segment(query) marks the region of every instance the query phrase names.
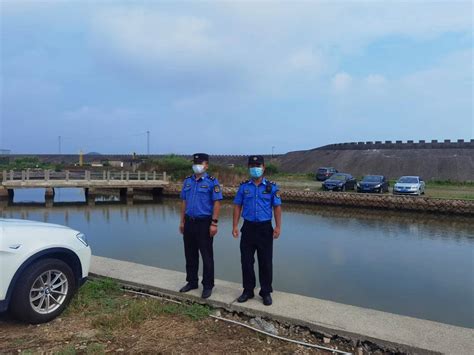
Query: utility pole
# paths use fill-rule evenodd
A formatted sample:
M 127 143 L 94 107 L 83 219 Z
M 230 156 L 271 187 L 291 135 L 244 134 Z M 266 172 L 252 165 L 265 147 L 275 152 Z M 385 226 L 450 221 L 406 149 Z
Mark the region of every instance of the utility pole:
M 147 133 L 147 156 L 151 155 L 150 154 L 150 131 L 145 132 Z
M 274 150 L 275 146 L 272 146 L 272 159 L 274 156 Z
M 58 136 L 58 153 L 61 154 L 61 136 Z

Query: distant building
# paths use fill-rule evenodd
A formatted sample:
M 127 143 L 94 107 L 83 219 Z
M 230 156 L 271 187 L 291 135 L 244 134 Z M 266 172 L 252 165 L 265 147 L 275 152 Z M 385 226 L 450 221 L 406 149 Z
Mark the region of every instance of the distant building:
M 123 161 L 111 160 L 109 162 L 108 160 L 108 164 L 112 167 L 117 168 L 122 168 L 124 167 L 124 163 Z

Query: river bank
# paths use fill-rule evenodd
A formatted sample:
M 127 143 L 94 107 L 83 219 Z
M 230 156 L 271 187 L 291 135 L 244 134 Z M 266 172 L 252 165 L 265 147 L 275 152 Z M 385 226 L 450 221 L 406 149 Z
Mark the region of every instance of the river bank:
M 30 325 L 19 323 L 6 317 L 0 318 L 0 354 L 16 353 L 44 353 L 73 354 L 77 353 L 98 354 L 109 352 L 120 353 L 208 353 L 209 351 L 221 353 L 235 352 L 252 353 L 274 353 L 323 354 L 327 352 L 291 343 L 266 336 L 238 325 L 228 323 L 209 317 L 213 310 L 206 306 L 192 303 L 178 304 L 131 293 L 120 288 L 119 284 L 108 279 L 96 279 L 85 284 L 66 311 L 58 318 L 46 324 Z M 323 338 L 302 328 L 294 327 L 290 330 L 279 327 L 278 331 L 282 335 L 327 347 L 337 346 L 354 352 L 354 346 L 335 339 Z M 244 318 L 228 313 L 219 316 L 249 325 L 253 324 L 252 318 Z M 360 344 L 361 349 L 370 349 L 370 344 Z
M 133 289 L 181 301 L 197 303 L 250 317 L 261 317 L 291 327 L 305 327 L 317 335 L 326 337 L 330 340 L 343 339 L 342 344 L 352 344 L 353 350 L 361 344 L 375 344 L 371 351 L 379 349 L 392 353 L 415 353 L 438 352 L 450 354 L 471 354 L 474 350 L 471 340 L 474 333 L 472 328 L 459 327 L 441 323 L 353 306 L 277 291 L 273 292 L 274 304 L 270 307 L 263 306 L 258 297 L 242 304 L 235 302 L 241 291 L 239 284 L 217 279 L 215 288 L 211 297 L 205 300 L 201 299 L 199 290 L 194 290 L 184 295 L 177 291 L 185 278 L 183 273 L 144 265 L 94 256 L 92 260 L 91 271 L 92 275 L 111 278 Z
M 320 205 L 327 205 L 353 207 L 358 207 L 389 210 L 412 211 L 461 215 L 469 216 L 474 215 L 474 200 L 456 199 L 445 199 L 414 196 L 396 196 L 389 194 L 366 194 L 350 192 L 313 191 L 309 189 L 288 189 L 282 188 L 281 193 L 282 199 L 287 202 L 304 203 Z M 181 184 L 169 184 L 163 190 L 163 196 L 179 196 L 182 187 Z M 223 186 L 222 191 L 225 199 L 232 199 L 235 195 L 238 188 Z

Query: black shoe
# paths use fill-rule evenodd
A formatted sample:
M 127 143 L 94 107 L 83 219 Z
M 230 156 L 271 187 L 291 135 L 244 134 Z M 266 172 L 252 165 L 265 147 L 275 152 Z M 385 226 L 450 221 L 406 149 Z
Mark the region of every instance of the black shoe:
M 263 304 L 266 306 L 268 306 L 272 305 L 272 298 L 270 294 L 262 296 L 263 300 Z
M 250 299 L 252 299 L 254 296 L 254 294 L 250 294 L 245 292 L 240 296 L 239 297 L 237 300 L 239 303 L 243 303 Z
M 203 289 L 202 296 L 200 296 L 204 299 L 205 299 L 209 298 L 212 294 L 212 289 L 210 288 L 208 289 Z
M 189 283 L 186 284 L 186 285 L 179 290 L 179 292 L 184 293 L 194 289 L 197 289 L 198 287 L 197 285 L 195 286 Z

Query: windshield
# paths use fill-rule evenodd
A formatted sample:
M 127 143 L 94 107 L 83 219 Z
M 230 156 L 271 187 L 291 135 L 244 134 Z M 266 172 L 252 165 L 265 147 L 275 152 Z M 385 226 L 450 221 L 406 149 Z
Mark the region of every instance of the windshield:
M 317 170 L 319 171 L 317 172 L 324 173 L 328 171 L 329 170 L 325 168 L 321 168 Z
M 347 178 L 343 175 L 339 175 L 335 174 L 337 175 L 332 175 L 331 178 L 331 180 L 344 180 Z
M 362 181 L 363 182 L 381 182 L 382 180 L 382 176 L 365 176 Z
M 418 183 L 418 178 L 414 177 L 401 177 L 398 182 L 401 183 Z

